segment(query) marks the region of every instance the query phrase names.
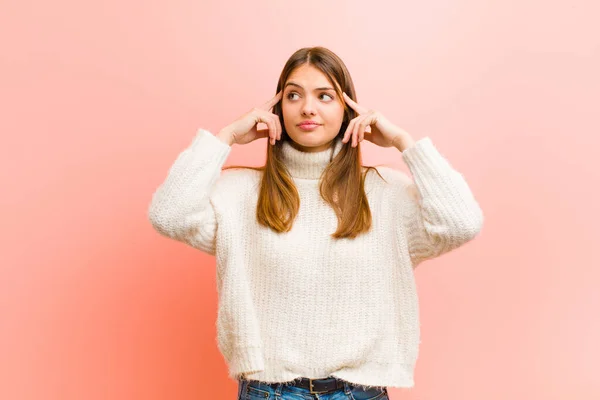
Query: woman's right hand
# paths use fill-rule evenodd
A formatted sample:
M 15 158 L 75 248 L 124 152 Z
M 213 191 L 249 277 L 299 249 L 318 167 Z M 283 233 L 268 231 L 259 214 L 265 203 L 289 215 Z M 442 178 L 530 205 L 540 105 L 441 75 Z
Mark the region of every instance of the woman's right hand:
M 232 123 L 221 130 L 217 135 L 222 140 L 230 145 L 234 144 L 246 144 L 263 137 L 268 137 L 271 144 L 274 145 L 276 140 L 281 140 L 282 128 L 278 116 L 269 110 L 281 100 L 282 94 L 282 90 L 273 97 L 273 98 L 262 105 L 254 108 Z M 258 130 L 256 125 L 260 122 L 265 123 L 269 128 Z

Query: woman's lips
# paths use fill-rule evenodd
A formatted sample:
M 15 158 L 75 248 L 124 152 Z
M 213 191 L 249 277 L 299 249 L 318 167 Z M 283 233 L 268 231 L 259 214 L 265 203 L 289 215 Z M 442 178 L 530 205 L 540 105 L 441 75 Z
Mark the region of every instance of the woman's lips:
M 301 124 L 303 125 L 298 125 L 299 128 L 306 131 L 311 131 L 315 129 L 321 125 L 319 124 Z

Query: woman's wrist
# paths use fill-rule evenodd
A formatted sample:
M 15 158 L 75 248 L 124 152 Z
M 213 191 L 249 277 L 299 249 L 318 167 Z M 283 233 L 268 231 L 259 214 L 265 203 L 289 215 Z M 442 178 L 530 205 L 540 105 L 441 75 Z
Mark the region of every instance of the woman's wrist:
M 394 147 L 395 147 L 401 152 L 402 152 L 411 147 L 415 144 L 415 140 L 407 133 L 401 133 L 403 134 L 398 134 L 393 140 L 392 142 Z
M 218 132 L 216 136 L 217 138 L 230 146 L 234 143 L 233 138 L 233 136 L 230 131 L 225 128 Z

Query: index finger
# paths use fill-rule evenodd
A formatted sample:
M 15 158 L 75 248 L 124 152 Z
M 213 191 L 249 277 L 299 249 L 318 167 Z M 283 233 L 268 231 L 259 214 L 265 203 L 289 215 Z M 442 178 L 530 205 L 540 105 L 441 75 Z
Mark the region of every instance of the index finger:
M 280 90 L 274 97 L 265 103 L 263 104 L 263 108 L 268 111 L 280 101 L 282 96 L 282 90 Z
M 351 106 L 351 108 L 358 112 L 360 114 L 366 113 L 368 111 L 359 105 L 353 100 L 344 92 L 343 91 L 343 96 L 345 100 L 345 102 Z

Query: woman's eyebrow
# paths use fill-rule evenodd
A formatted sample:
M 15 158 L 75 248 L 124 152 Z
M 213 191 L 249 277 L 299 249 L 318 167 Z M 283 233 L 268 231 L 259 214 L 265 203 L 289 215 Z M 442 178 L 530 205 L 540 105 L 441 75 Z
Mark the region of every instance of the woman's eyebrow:
M 294 82 L 289 82 L 284 86 L 284 90 L 287 86 L 295 86 L 300 88 L 302 89 L 304 88 L 300 85 Z M 316 91 L 321 90 L 334 90 L 334 88 L 330 87 L 319 87 L 321 88 L 317 88 L 313 89 Z

